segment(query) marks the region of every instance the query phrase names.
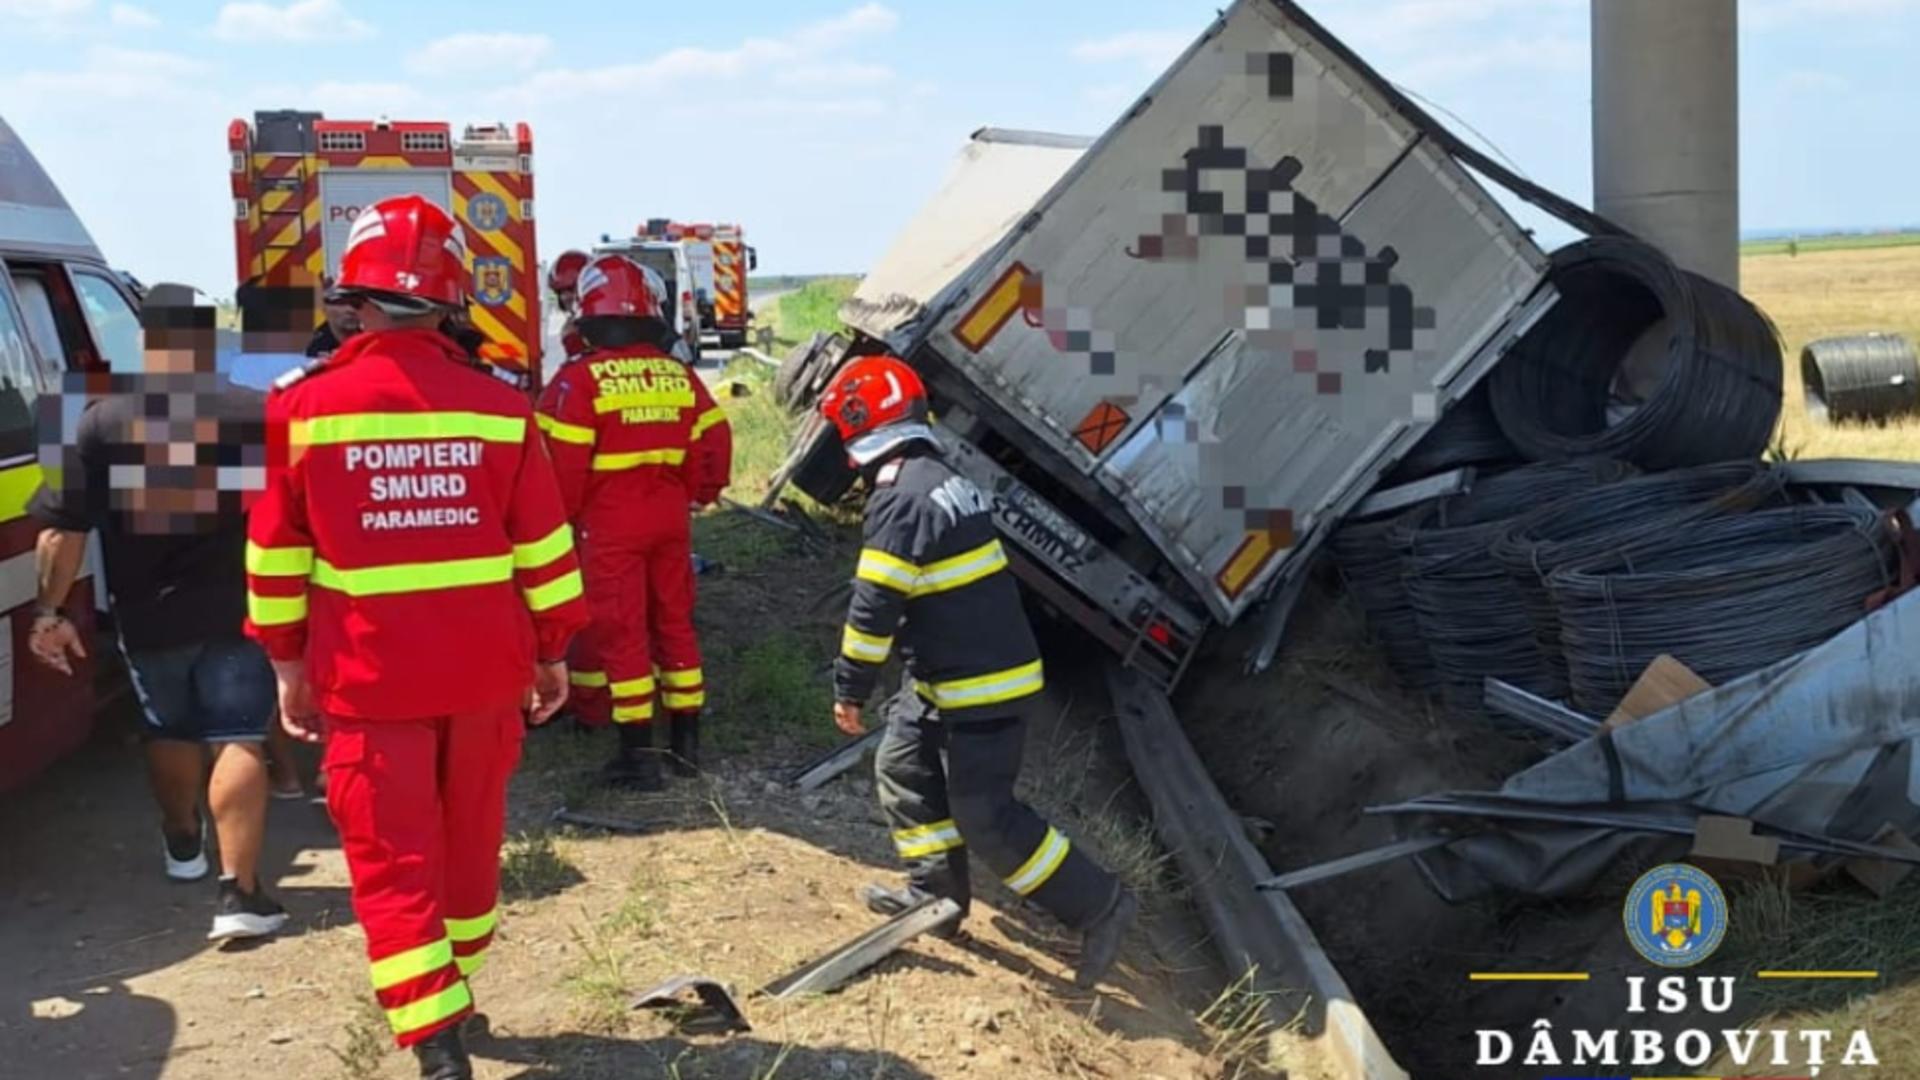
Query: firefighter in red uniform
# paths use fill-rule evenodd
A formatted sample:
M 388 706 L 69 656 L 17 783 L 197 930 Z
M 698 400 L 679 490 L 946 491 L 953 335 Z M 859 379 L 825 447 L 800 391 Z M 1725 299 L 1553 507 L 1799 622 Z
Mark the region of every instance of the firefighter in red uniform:
M 334 298 L 359 308 L 365 328 L 330 357 L 283 377 L 269 401 L 269 484 L 250 514 L 247 557 L 250 631 L 275 661 L 284 724 L 297 738 L 326 741 L 327 801 L 349 864 L 355 912 L 366 934 L 374 989 L 399 1044 L 413 1048 L 426 1078 L 455 1080 L 472 1076 L 458 1024 L 474 1010 L 468 979 L 480 966 L 493 936 L 507 780 L 518 759 L 525 722 L 543 723 L 566 698 L 565 650 L 587 617 L 573 541 L 543 442 L 526 398 L 487 374 L 436 327 L 465 301 L 463 236 L 447 212 L 417 195 L 381 200 L 352 224 Z
M 585 344 L 577 329 L 577 284 L 580 273 L 590 260 L 585 252 L 573 249 L 561 254 L 549 268 L 548 286 L 561 310 L 568 316 L 561 328 L 561 343 L 564 356 L 568 360 L 585 352 Z
M 581 533 L 591 625 L 581 638 L 572 675 L 576 713 L 586 725 L 615 723 L 620 746 L 606 773 L 611 783 L 639 790 L 658 790 L 662 783 L 651 730 L 657 702 L 669 719 L 672 763 L 677 774 L 692 775 L 698 767 L 698 722 L 706 694 L 692 616 L 695 598 L 688 505 L 712 504 L 729 481 L 732 441 L 727 421 L 698 376 L 658 346 L 667 331 L 659 303 L 638 265 L 622 255 L 597 256 L 580 274 L 576 316 L 588 350 L 562 367 L 542 397 L 538 419 L 548 438 L 568 516 Z

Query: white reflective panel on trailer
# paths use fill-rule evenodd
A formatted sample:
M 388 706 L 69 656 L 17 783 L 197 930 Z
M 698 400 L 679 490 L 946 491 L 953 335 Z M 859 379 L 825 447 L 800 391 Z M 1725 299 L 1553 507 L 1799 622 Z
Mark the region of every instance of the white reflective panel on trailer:
M 345 169 L 323 168 L 319 173 L 322 234 L 328 275 L 336 275 L 353 220 L 361 210 L 383 199 L 412 194 L 419 194 L 452 214 L 452 175 L 450 170 L 389 168 L 367 169 Z

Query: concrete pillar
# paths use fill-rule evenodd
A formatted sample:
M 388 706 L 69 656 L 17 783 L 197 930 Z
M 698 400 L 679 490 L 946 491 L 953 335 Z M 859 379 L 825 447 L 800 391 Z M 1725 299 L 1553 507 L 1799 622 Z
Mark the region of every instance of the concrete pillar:
M 1738 289 L 1738 81 L 1736 0 L 1591 0 L 1594 186 L 1596 211 L 1664 250 L 1679 266 Z

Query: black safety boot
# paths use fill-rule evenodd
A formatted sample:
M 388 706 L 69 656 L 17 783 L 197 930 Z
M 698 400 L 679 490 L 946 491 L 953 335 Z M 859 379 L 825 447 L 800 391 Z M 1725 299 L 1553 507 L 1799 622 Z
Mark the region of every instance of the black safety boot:
M 1122 887 L 1117 886 L 1114 899 L 1103 914 L 1095 919 L 1083 932 L 1081 954 L 1076 966 L 1075 983 L 1080 989 L 1093 989 L 1108 974 L 1116 960 L 1126 934 L 1138 916 L 1138 901 Z
M 413 1051 L 419 1063 L 423 1080 L 473 1080 L 471 1061 L 463 1043 L 459 1025 L 453 1025 L 443 1029 L 413 1047 Z
M 871 912 L 889 918 L 893 918 L 922 903 L 935 898 L 933 894 L 910 884 L 899 888 L 892 888 L 876 883 L 870 883 L 857 890 L 858 897 Z M 949 939 L 959 935 L 960 921 L 945 926 L 928 932 L 935 936 Z
M 696 777 L 699 773 L 699 734 L 700 712 L 674 713 L 670 717 L 670 751 L 669 768 L 675 776 L 685 778 Z
M 616 724 L 619 746 L 613 759 L 608 762 L 603 771 L 604 779 L 609 785 L 623 790 L 639 792 L 657 792 L 665 789 L 657 753 L 653 750 L 650 726 L 645 724 Z

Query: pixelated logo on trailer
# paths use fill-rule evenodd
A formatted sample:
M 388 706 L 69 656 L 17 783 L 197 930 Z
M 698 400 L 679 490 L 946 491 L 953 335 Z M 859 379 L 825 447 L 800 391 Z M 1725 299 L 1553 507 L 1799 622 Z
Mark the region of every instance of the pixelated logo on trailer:
M 483 232 L 494 232 L 504 227 L 509 219 L 507 207 L 499 197 L 490 193 L 481 193 L 469 201 L 468 206 L 469 219 L 474 227 Z
M 473 272 L 475 296 L 486 306 L 499 306 L 508 302 L 512 295 L 512 264 L 505 257 L 477 256 L 474 260 Z
M 1720 946 L 1727 930 L 1728 906 L 1724 894 L 1712 876 L 1684 862 L 1657 866 L 1638 879 L 1625 901 L 1623 917 L 1629 942 L 1644 958 L 1660 966 L 1675 968 L 1693 966 L 1709 958 Z

